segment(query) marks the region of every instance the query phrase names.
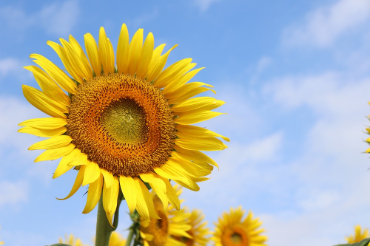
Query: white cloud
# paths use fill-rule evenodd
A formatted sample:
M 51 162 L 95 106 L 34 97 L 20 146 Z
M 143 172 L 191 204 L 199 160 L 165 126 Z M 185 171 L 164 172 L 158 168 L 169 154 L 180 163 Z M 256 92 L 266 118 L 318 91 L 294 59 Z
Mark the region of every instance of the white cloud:
M 0 74 L 1 76 L 5 76 L 16 71 L 21 67 L 20 62 L 18 59 L 9 57 L 11 58 L 7 58 L 0 60 Z
M 368 122 L 364 117 L 370 110 L 368 105 L 370 85 L 370 78 L 366 77 L 360 79 L 350 78 L 347 73 L 331 72 L 309 76 L 292 76 L 276 80 L 264 89 L 268 97 L 272 97 L 276 107 L 280 106 L 285 111 L 284 115 L 304 110 L 313 112 L 313 122 L 302 133 L 301 140 L 297 137 L 293 138 L 304 150 L 301 155 L 286 163 L 283 172 L 274 173 L 276 177 L 273 187 L 279 186 L 289 193 L 288 198 L 290 205 L 276 213 L 264 214 L 262 218 L 270 239 L 268 244 L 275 245 L 296 245 L 303 246 L 316 245 L 320 246 L 331 245 L 344 242 L 344 237 L 351 233 L 354 225 L 361 224 L 368 227 L 369 216 L 364 215 L 370 204 L 370 198 L 366 195 L 370 186 L 369 173 L 367 169 L 370 163 L 366 155 L 360 153 L 366 149 L 366 145 L 361 140 L 367 136 L 362 132 Z
M 330 45 L 339 37 L 344 34 L 349 33 L 365 22 L 370 19 L 370 2 L 367 0 L 340 0 L 329 6 L 321 7 L 312 12 L 307 15 L 303 23 L 289 27 L 284 31 L 283 42 L 290 45 L 313 45 L 321 47 L 326 47 Z
M 0 8 L 0 15 L 2 20 L 3 26 L 6 22 L 9 28 L 14 29 L 23 30 L 27 29 L 31 27 L 40 27 L 44 29 L 47 33 L 61 35 L 68 35 L 75 24 L 77 20 L 79 12 L 78 1 L 71 0 L 61 3 L 55 2 L 44 7 L 37 12 L 33 13 L 28 13 L 21 9 L 9 6 Z
M 194 199 L 186 199 L 188 205 L 196 204 L 195 208 L 201 204 L 206 207 L 211 206 L 214 200 L 218 200 L 219 205 L 224 204 L 225 207 L 231 203 L 236 204 L 244 198 L 243 193 L 250 197 L 252 192 L 255 192 L 270 184 L 273 178 L 264 174 L 264 169 L 268 162 L 279 158 L 278 153 L 283 144 L 283 132 L 278 132 L 264 138 L 244 144 L 235 142 L 228 144 L 229 148 L 219 153 L 215 159 L 220 167 L 220 170 L 215 169 L 210 176 L 210 180 L 201 184 L 201 192 L 208 195 L 200 198 L 198 194 L 192 194 L 192 191 L 184 191 L 185 197 L 190 196 Z M 257 183 L 260 184 L 258 188 L 253 185 Z M 209 200 L 209 197 L 213 197 L 213 200 Z
M 207 10 L 208 10 L 209 7 L 214 3 L 221 1 L 222 0 L 194 0 L 195 5 L 200 8 L 201 11 L 203 12 Z
M 147 14 L 142 15 L 137 17 L 132 21 L 134 26 L 138 28 L 142 28 L 142 25 L 147 22 L 150 21 L 151 21 L 157 17 L 159 13 L 159 11 L 156 7 L 153 11 Z
M 8 204 L 13 205 L 17 205 L 17 206 L 21 203 L 19 202 L 23 202 L 27 201 L 28 197 L 28 184 L 22 181 L 13 182 L 5 181 L 0 181 L 0 207 L 5 205 Z

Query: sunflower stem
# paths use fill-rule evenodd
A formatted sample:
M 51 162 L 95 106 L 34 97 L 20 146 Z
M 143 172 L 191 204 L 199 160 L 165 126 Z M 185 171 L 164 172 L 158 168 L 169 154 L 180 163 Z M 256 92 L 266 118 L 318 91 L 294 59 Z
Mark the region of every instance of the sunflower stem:
M 97 218 L 96 233 L 96 237 L 95 246 L 109 246 L 109 241 L 113 228 L 111 227 L 105 212 L 103 205 L 103 194 L 102 194 L 99 202 L 98 209 Z
M 134 228 L 130 228 L 130 230 L 129 234 L 127 238 L 126 245 L 124 246 L 130 246 L 131 244 L 134 232 Z

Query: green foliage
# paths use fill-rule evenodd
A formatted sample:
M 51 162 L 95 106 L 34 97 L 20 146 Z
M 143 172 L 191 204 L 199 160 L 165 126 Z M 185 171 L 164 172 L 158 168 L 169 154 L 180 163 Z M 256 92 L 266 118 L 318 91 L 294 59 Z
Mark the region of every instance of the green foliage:
M 370 238 L 366 238 L 368 239 L 364 239 L 360 242 L 359 242 L 352 244 L 344 244 L 334 245 L 337 246 L 370 246 Z

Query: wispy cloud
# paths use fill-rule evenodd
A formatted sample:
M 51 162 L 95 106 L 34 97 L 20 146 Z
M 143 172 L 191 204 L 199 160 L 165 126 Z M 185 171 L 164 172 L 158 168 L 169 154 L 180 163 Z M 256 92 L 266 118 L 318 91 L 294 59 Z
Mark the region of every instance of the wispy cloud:
M 356 29 L 356 27 L 370 19 L 370 2 L 366 0 L 340 0 L 331 5 L 319 8 L 307 14 L 302 23 L 288 27 L 284 32 L 283 39 L 283 43 L 290 45 L 311 45 L 321 47 L 328 47 L 339 37 Z
M 277 183 L 272 186 L 284 186 L 289 193 L 288 200 L 291 205 L 278 213 L 267 214 L 262 217 L 269 234 L 271 244 L 282 245 L 282 244 L 307 246 L 312 245 L 331 245 L 343 242 L 345 236 L 352 231 L 352 226 L 359 223 L 365 223 L 366 219 L 362 214 L 370 204 L 370 198 L 364 196 L 370 184 L 366 170 L 369 164 L 367 156 L 361 153 L 368 147 L 362 141 L 366 136 L 363 132 L 367 121 L 364 116 L 369 110 L 367 103 L 369 96 L 366 92 L 370 90 L 370 78 L 352 79 L 347 73 L 335 72 L 327 72 L 322 74 L 303 76 L 292 76 L 274 81 L 266 90 L 268 96 L 272 98 L 277 109 L 293 113 L 304 109 L 313 113 L 312 123 L 302 133 L 302 141 L 297 142 L 305 150 L 301 155 L 287 162 L 284 169 L 286 173 L 276 173 Z M 288 233 L 295 236 L 289 237 Z
M 4 181 L 0 181 L 0 207 L 7 204 L 14 205 L 18 206 L 20 202 L 24 202 L 27 201 L 28 197 L 28 186 L 25 182 L 21 181 L 14 182 Z
M 145 14 L 139 16 L 135 18 L 132 22 L 133 25 L 137 28 L 141 28 L 143 24 L 154 19 L 158 16 L 159 12 L 158 8 L 154 8 L 152 12 Z
M 56 2 L 48 5 L 44 7 L 38 11 L 33 13 L 29 13 L 22 9 L 11 6 L 4 7 L 0 8 L 0 18 L 2 25 L 6 25 L 10 29 L 24 30 L 31 27 L 40 27 L 44 29 L 47 33 L 59 35 L 66 35 L 70 33 L 72 29 L 76 22 L 79 15 L 79 10 L 78 1 L 71 0 L 60 3 Z
M 210 6 L 215 3 L 220 1 L 222 0 L 194 0 L 195 5 L 203 12 L 209 9 Z

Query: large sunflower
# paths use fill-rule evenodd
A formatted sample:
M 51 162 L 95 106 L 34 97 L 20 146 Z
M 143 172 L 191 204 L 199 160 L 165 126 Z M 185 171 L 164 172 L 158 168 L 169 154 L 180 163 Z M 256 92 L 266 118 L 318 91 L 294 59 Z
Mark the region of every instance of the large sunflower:
M 59 243 L 62 243 L 67 244 L 73 246 L 89 246 L 84 244 L 83 244 L 81 240 L 79 238 L 75 238 L 73 234 L 71 234 L 68 236 L 66 235 L 64 240 L 61 238 L 59 238 Z
M 192 228 L 189 224 L 189 218 L 191 214 L 186 212 L 184 209 L 177 210 L 171 205 L 164 209 L 163 203 L 158 195 L 151 192 L 150 194 L 153 202 L 156 213 L 158 214 L 160 218 L 154 218 L 149 219 L 141 218 L 140 227 L 140 235 L 143 241 L 143 246 L 185 246 L 187 245 L 173 238 L 175 237 L 185 237 L 189 238 L 193 237 L 186 232 Z M 182 192 L 181 187 L 175 186 L 176 194 L 178 197 Z
M 354 243 L 362 241 L 364 239 L 369 237 L 369 230 L 365 228 L 363 232 L 361 232 L 361 226 L 359 225 L 358 224 L 355 228 L 355 234 L 348 237 L 346 237 L 347 242 L 350 243 Z
M 258 218 L 253 219 L 253 215 L 250 211 L 247 216 L 243 221 L 243 217 L 245 212 L 240 206 L 236 209 L 231 208 L 230 213 L 224 213 L 222 218 L 219 218 L 218 223 L 215 223 L 216 228 L 212 238 L 216 246 L 266 246 L 267 237 L 260 235 L 265 229 L 256 229 L 261 226 L 262 222 L 259 221 Z
M 186 232 L 193 238 L 188 238 L 183 236 L 181 237 L 175 236 L 174 238 L 179 241 L 185 243 L 186 246 L 206 246 L 209 240 L 207 236 L 211 233 L 207 227 L 206 228 L 207 222 L 203 222 L 205 216 L 203 215 L 201 211 L 197 210 L 193 210 L 190 215 L 189 220 L 189 222 L 188 222 L 191 227 L 192 228 Z
M 148 197 L 149 192 L 144 182 L 149 183 L 167 208 L 168 201 L 179 210 L 179 200 L 169 182 L 170 179 L 187 188 L 196 191 L 200 190 L 197 182 L 208 180 L 207 176 L 217 164 L 201 151 L 215 151 L 225 149 L 226 145 L 218 138 L 229 139 L 207 129 L 191 125 L 223 114 L 212 110 L 225 103 L 210 97 L 193 97 L 203 92 L 211 90 L 210 85 L 200 82 L 187 83 L 203 68 L 191 70 L 196 64 L 189 58 L 181 60 L 164 69 L 169 54 L 176 46 L 162 54 L 165 44 L 160 45 L 154 49 L 154 38 L 150 32 L 143 43 L 143 29 L 139 29 L 132 38 L 130 44 L 127 27 L 123 23 L 117 46 L 116 59 L 111 42 L 107 37 L 103 28 L 100 29 L 98 45 L 91 34 L 84 35 L 87 57 L 77 41 L 71 35 L 68 41 L 60 39 L 62 45 L 50 41 L 46 42 L 56 51 L 69 75 L 43 56 L 36 54 L 30 56 L 42 69 L 36 66 L 24 67 L 32 72 L 42 91 L 26 85 L 22 86 L 24 95 L 31 104 L 51 117 L 27 120 L 19 124 L 21 132 L 50 138 L 30 146 L 29 150 L 46 149 L 41 155 L 36 158 L 35 162 L 62 158 L 52 178 L 56 178 L 73 168 L 79 170 L 71 191 L 65 199 L 69 198 L 82 186 L 89 185 L 86 205 L 82 213 L 88 213 L 95 207 L 103 191 L 103 205 L 110 222 L 116 209 L 118 196 L 121 189 L 131 213 L 136 209 L 143 218 L 158 217 L 155 213 L 153 203 Z

